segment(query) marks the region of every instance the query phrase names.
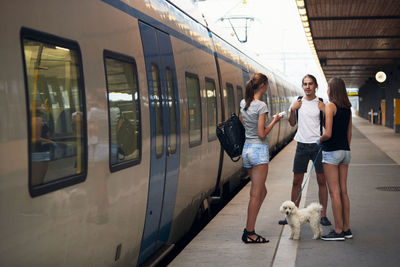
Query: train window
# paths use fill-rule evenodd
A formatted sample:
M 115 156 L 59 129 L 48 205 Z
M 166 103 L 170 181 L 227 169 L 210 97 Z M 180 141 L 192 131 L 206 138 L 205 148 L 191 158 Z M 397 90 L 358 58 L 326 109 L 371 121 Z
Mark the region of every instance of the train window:
M 168 93 L 169 116 L 170 120 L 170 134 L 169 132 L 170 146 L 171 150 L 170 153 L 172 154 L 176 152 L 177 144 L 177 127 L 176 108 L 176 104 L 177 102 L 175 94 L 175 90 L 173 74 L 172 70 L 170 68 L 166 68 L 167 85 Z
M 189 145 L 192 146 L 200 145 L 202 137 L 201 132 L 202 125 L 201 118 L 202 120 L 201 112 L 200 89 L 198 76 L 190 73 L 186 73 L 186 83 L 188 99 L 189 127 Z
M 23 56 L 27 96 L 29 159 L 29 190 L 32 197 L 40 195 L 71 185 L 84 181 L 87 169 L 86 150 L 86 127 L 84 121 L 86 117 L 84 105 L 84 89 L 81 58 L 79 45 L 75 42 L 24 28 L 21 31 L 21 40 L 23 48 Z
M 229 83 L 226 83 L 227 92 L 228 108 L 228 117 L 230 117 L 232 113 L 235 113 L 235 105 L 234 90 L 233 85 Z
M 136 65 L 134 59 L 109 51 L 104 51 L 104 62 L 106 78 L 109 119 L 109 126 L 110 170 L 115 171 L 123 169 L 136 164 L 140 162 L 141 152 L 141 133 L 139 91 L 138 86 Z
M 217 115 L 217 111 L 216 92 L 215 81 L 211 79 L 207 78 L 206 77 L 205 83 L 207 99 L 207 109 L 208 131 L 208 141 L 211 141 L 216 139 L 216 135 Z
M 163 134 L 164 130 L 163 128 L 162 109 L 162 96 L 161 89 L 160 74 L 158 66 L 156 64 L 152 64 L 151 67 L 152 72 L 153 92 L 153 97 L 152 95 L 154 105 L 155 115 L 155 143 L 156 157 L 158 158 L 162 156 L 164 144 L 164 138 Z
M 237 94 L 238 100 L 237 104 L 238 102 L 237 108 L 238 106 L 237 110 L 237 114 L 241 113 L 240 112 L 240 103 L 243 98 L 243 94 L 242 87 L 238 86 L 237 87 Z

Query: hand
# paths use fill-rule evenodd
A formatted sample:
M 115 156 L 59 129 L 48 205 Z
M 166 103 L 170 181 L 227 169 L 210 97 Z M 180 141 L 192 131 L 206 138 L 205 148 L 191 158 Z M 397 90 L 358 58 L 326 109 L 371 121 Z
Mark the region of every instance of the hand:
M 274 119 L 273 120 L 274 122 L 278 122 L 280 120 L 282 120 L 280 119 L 284 116 L 282 116 L 278 113 L 276 113 L 273 117 Z
M 300 108 L 302 104 L 302 100 L 300 99 L 298 99 L 293 105 L 291 108 L 292 111 L 294 111 Z
M 322 147 L 322 145 L 319 138 L 316 142 L 316 144 L 320 147 Z

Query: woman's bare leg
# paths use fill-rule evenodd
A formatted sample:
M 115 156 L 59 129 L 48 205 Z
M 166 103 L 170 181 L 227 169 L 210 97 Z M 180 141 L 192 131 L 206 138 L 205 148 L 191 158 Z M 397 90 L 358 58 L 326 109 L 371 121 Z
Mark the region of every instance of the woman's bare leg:
M 256 220 L 261 206 L 266 196 L 267 192 L 266 186 L 265 184 L 267 176 L 268 170 L 268 164 L 261 164 L 253 167 L 251 171 L 251 181 L 250 198 L 248 208 L 248 213 L 246 227 L 246 231 L 254 231 L 255 227 Z M 257 238 L 253 234 L 252 238 Z
M 339 166 L 330 164 L 323 163 L 324 173 L 326 178 L 331 199 L 333 213 L 335 224 L 335 232 L 340 234 L 343 230 L 343 211 L 342 207 L 341 194 L 339 182 Z
M 348 165 L 340 164 L 339 167 L 339 180 L 341 192 L 341 198 L 343 213 L 343 230 L 347 231 L 350 227 L 349 221 L 350 213 L 350 203 L 347 191 L 347 181 L 348 169 Z

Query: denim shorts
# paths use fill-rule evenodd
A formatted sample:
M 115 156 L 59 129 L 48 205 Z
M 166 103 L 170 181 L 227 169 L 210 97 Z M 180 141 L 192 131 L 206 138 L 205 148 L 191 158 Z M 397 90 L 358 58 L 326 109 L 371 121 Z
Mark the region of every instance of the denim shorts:
M 269 149 L 267 144 L 261 144 L 245 143 L 244 146 L 242 154 L 243 166 L 245 168 L 251 168 L 257 165 L 270 163 L 269 162 Z
M 322 162 L 334 165 L 344 164 L 348 164 L 350 163 L 351 155 L 350 151 L 344 150 L 338 150 L 334 151 L 322 151 Z

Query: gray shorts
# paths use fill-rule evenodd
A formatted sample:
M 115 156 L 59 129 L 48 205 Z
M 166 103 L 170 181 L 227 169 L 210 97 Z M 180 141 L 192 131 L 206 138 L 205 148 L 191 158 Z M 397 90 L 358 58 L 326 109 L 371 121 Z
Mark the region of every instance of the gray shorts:
M 351 156 L 351 152 L 346 150 L 338 150 L 334 151 L 324 151 L 322 152 L 323 158 L 322 162 L 334 165 L 345 164 L 349 164 L 350 162 Z
M 323 173 L 322 160 L 322 152 L 318 153 L 318 152 L 320 148 L 316 143 L 306 144 L 308 143 L 302 143 L 298 142 L 297 144 L 295 156 L 293 166 L 293 173 L 306 173 L 309 161 L 311 161 L 311 165 L 313 163 L 317 155 L 318 154 L 318 157 L 316 161 L 314 166 L 316 173 Z

